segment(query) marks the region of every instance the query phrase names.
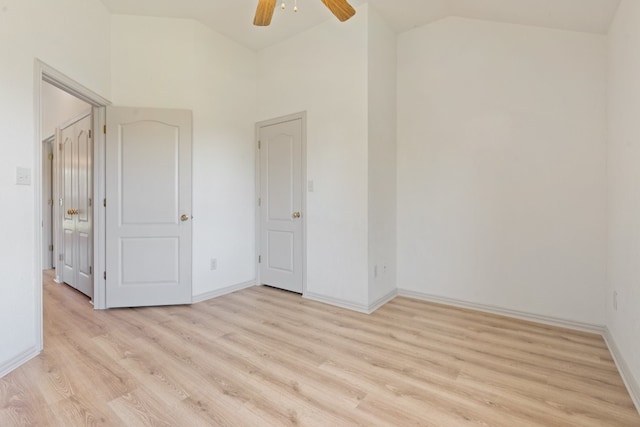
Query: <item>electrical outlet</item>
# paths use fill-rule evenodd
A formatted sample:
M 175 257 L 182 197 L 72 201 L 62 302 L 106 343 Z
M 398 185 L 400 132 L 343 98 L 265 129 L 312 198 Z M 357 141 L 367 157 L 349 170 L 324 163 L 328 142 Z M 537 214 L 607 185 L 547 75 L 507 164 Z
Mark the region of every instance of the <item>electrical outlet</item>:
M 376 264 L 374 267 L 374 278 L 377 278 L 378 276 L 378 267 Z
M 615 291 L 613 293 L 613 307 L 616 312 L 618 309 L 618 293 L 619 292 Z
M 217 260 L 216 258 L 212 258 L 210 261 L 210 270 L 216 270 L 217 268 Z

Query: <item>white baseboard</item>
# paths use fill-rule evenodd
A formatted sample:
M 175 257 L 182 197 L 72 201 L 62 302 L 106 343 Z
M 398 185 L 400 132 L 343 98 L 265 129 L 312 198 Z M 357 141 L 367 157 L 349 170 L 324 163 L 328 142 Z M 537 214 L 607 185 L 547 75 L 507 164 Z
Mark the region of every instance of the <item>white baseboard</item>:
M 618 347 L 616 342 L 608 327 L 606 327 L 603 336 L 607 344 L 623 380 L 638 411 L 640 414 L 640 384 L 631 371 L 628 366 Z
M 303 298 L 315 301 L 358 312 L 368 314 L 368 306 L 351 302 L 349 301 L 326 296 L 307 291 L 303 294 Z
M 369 305 L 365 305 L 352 302 L 309 292 L 303 293 L 303 298 L 315 301 L 358 312 L 366 314 L 370 314 L 372 313 L 397 296 L 397 289 L 394 290 L 383 296 Z
M 385 305 L 387 303 L 391 301 L 398 295 L 398 291 L 396 287 L 392 291 L 381 297 L 369 305 L 368 309 L 368 313 L 370 314 L 374 312 L 378 309 Z
M 192 299 L 192 303 L 198 303 L 225 295 L 234 292 L 251 287 L 256 285 L 256 281 L 250 281 L 234 285 L 233 285 L 220 289 L 193 296 Z
M 526 320 L 560 327 L 603 335 L 605 330 L 603 325 L 592 324 L 553 317 L 534 314 L 495 306 L 470 302 L 456 299 L 438 296 L 410 290 L 398 289 L 398 295 L 400 296 L 453 306 L 464 308 Z
M 34 346 L 22 352 L 6 362 L 0 365 L 0 379 L 6 375 L 12 371 L 40 354 L 40 351 Z

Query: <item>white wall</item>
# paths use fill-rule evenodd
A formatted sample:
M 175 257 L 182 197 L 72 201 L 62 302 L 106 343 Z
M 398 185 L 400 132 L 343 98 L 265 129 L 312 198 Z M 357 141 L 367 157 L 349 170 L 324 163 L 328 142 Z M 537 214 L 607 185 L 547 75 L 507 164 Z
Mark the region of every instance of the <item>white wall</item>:
M 193 149 L 193 295 L 198 297 L 255 279 L 254 252 L 254 138 L 256 79 L 256 54 L 193 20 L 186 20 L 125 16 L 112 16 L 112 89 L 114 105 L 188 109 L 193 111 L 194 124 Z M 210 270 L 210 258 L 216 258 L 218 267 L 215 271 Z
M 0 3 L 0 107 L 0 127 L 3 133 L 0 144 L 3 153 L 0 157 L 0 192 L 3 206 L 12 208 L 0 210 L 0 223 L 4 224 L 0 240 L 0 270 L 3 274 L 0 289 L 0 375 L 22 356 L 34 354 L 38 349 L 39 341 L 37 320 L 40 307 L 34 304 L 36 293 L 42 282 L 41 272 L 36 271 L 36 261 L 41 255 L 35 244 L 35 217 L 36 183 L 39 179 L 40 159 L 35 157 L 34 58 L 38 58 L 103 96 L 109 97 L 109 15 L 99 0 L 61 0 L 44 2 L 36 0 L 5 0 Z M 32 186 L 15 186 L 16 167 L 27 167 L 32 169 Z M 61 25 L 71 22 L 75 25 Z
M 369 306 L 396 290 L 396 160 L 397 107 L 396 72 L 397 67 L 396 48 L 396 35 L 374 8 L 368 7 L 368 135 L 369 147 L 368 152 L 369 242 Z
M 91 107 L 89 104 L 67 93 L 48 83 L 43 81 L 41 95 L 41 135 L 43 140 L 53 136 L 57 127 L 77 117 L 81 114 L 87 112 Z
M 365 6 L 345 25 L 334 19 L 328 21 L 288 40 L 260 51 L 258 55 L 258 120 L 265 120 L 307 110 L 307 178 L 314 181 L 315 191 L 307 194 L 307 294 L 318 295 L 366 307 L 368 303 L 368 182 L 367 46 L 368 24 Z
M 454 18 L 450 18 L 400 34 L 398 52 L 398 287 L 410 291 L 574 321 L 603 325 L 606 266 L 606 149 L 605 144 L 606 40 L 604 36 Z
M 608 287 L 606 300 L 607 316 L 607 325 L 616 342 L 634 378 L 636 399 L 640 398 L 640 121 L 640 3 L 635 0 L 623 0 L 612 25 L 609 37 L 609 141 L 608 174 L 609 240 Z M 618 309 L 613 308 L 613 291 L 618 293 Z

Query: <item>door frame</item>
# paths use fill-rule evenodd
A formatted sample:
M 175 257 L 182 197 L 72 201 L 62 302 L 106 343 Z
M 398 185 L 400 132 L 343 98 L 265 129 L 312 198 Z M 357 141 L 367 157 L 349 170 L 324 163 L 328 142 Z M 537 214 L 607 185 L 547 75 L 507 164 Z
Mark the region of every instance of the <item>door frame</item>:
M 301 197 L 302 213 L 302 242 L 301 246 L 302 254 L 302 295 L 306 295 L 307 289 L 307 221 L 308 214 L 307 201 L 307 111 L 299 112 L 255 123 L 255 191 L 256 195 L 255 202 L 255 227 L 256 231 L 255 238 L 255 269 L 256 285 L 263 286 L 260 274 L 260 265 L 259 258 L 261 250 L 261 222 L 259 200 L 261 197 L 261 167 L 259 143 L 260 129 L 262 127 L 300 119 L 301 123 L 301 183 L 302 193 Z
M 94 201 L 104 200 L 105 194 L 105 169 L 104 165 L 105 155 L 105 137 L 103 132 L 99 132 L 105 124 L 106 114 L 106 108 L 111 102 L 37 58 L 34 61 L 34 131 L 33 178 L 32 183 L 34 191 L 34 237 L 35 243 L 33 271 L 36 337 L 36 346 L 39 353 L 43 347 L 43 312 L 42 289 L 42 255 L 43 247 L 41 227 L 42 221 L 42 140 L 43 136 L 42 127 L 42 94 L 41 83 L 45 81 L 86 102 L 92 106 L 94 113 L 93 125 L 94 131 L 94 178 L 93 187 Z M 95 309 L 104 309 L 105 299 L 105 282 L 100 272 L 104 271 L 105 265 L 105 240 L 106 234 L 104 209 L 94 209 L 93 267 L 94 275 L 94 294 L 93 303 Z M 98 202 L 94 202 L 94 206 L 99 206 Z
M 53 148 L 56 138 L 55 134 L 43 139 L 42 144 L 43 144 L 41 170 L 43 174 L 42 202 L 43 216 L 43 220 L 41 229 L 43 240 L 42 246 L 43 266 L 55 266 L 55 252 L 49 250 L 47 243 L 55 247 L 56 237 L 56 233 L 54 230 L 54 208 L 53 201 L 55 197 L 54 189 L 56 173 L 55 162 L 55 154 Z M 46 193 L 49 197 L 44 198 Z M 43 175 L 46 171 L 47 176 Z M 49 199 L 52 201 L 49 205 Z M 45 258 L 51 259 L 45 261 Z

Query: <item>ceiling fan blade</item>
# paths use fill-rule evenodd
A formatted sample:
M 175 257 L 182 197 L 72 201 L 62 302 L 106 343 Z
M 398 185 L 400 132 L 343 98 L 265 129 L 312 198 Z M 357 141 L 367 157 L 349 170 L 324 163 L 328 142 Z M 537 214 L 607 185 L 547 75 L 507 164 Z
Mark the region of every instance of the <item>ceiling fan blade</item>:
M 274 11 L 276 4 L 276 0 L 259 0 L 253 24 L 256 26 L 267 26 L 270 24 Z
M 345 0 L 321 0 L 325 5 L 339 20 L 343 22 L 349 19 L 354 16 L 356 12 L 354 8 Z

